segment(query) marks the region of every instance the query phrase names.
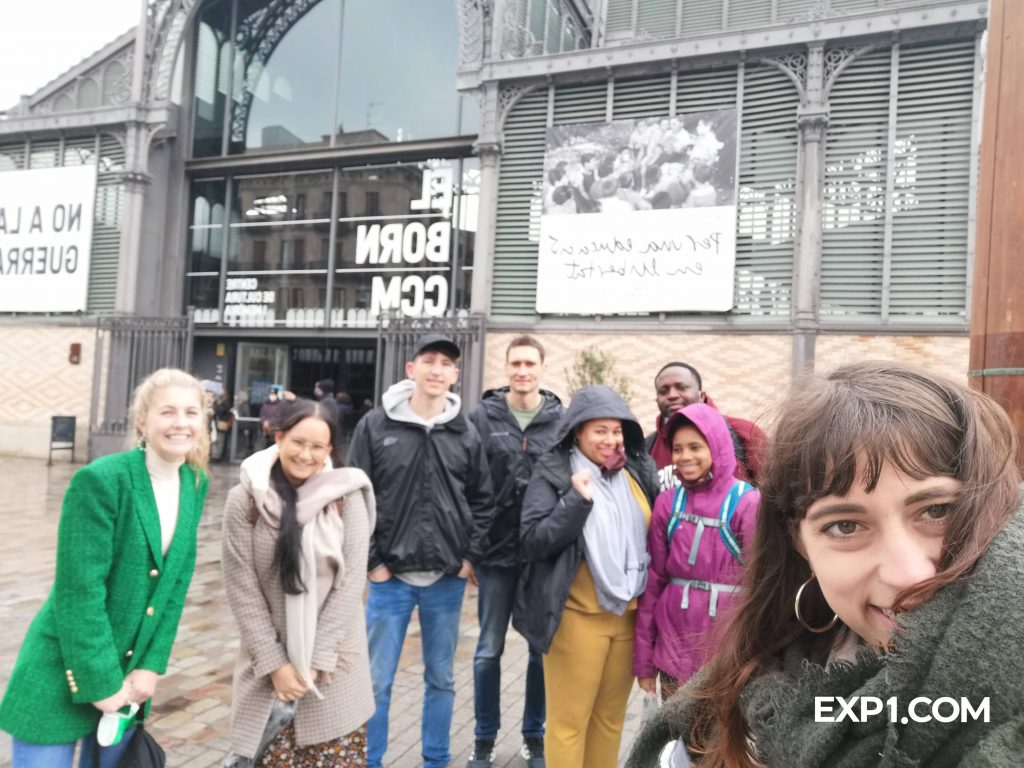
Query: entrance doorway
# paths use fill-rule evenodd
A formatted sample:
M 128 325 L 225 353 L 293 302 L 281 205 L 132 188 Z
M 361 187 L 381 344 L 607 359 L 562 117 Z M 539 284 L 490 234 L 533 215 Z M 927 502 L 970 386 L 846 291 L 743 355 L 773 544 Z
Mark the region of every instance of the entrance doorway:
M 236 416 L 231 438 L 230 451 L 231 460 L 244 457 L 264 447 L 266 438 L 261 429 L 260 411 L 272 387 L 283 388 L 288 384 L 288 346 L 284 344 L 275 344 L 259 342 L 238 342 L 235 371 L 234 404 Z
M 290 388 L 297 394 L 303 397 L 313 398 L 313 392 L 316 382 L 328 379 L 334 381 L 334 391 L 339 398 L 339 404 L 343 416 L 341 425 L 345 442 L 358 421 L 373 405 L 376 371 L 376 345 L 374 341 L 333 341 L 328 345 L 292 345 L 290 349 Z

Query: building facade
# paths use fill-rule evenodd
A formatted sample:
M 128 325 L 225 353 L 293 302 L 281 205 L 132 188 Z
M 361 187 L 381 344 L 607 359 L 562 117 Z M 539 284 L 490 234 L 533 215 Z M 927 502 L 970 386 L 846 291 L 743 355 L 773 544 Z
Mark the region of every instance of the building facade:
M 51 413 L 74 408 L 92 428 L 103 419 L 112 353 L 93 319 L 102 315 L 179 317 L 191 312 L 191 367 L 259 403 L 274 383 L 309 392 L 315 379 L 330 377 L 360 405 L 382 386 L 382 317 L 485 318 L 485 354 L 472 357 L 473 381 L 500 384 L 504 346 L 514 333 L 533 332 L 549 347 L 549 386 L 565 395 L 567 373 L 582 350 L 598 345 L 630 383 L 634 408 L 644 422 L 653 420 L 652 376 L 665 361 L 683 359 L 697 366 L 722 410 L 756 417 L 799 370 L 872 356 L 904 358 L 965 379 L 986 4 L 913 0 L 392 0 L 151 1 L 141 25 L 5 114 L 0 123 L 0 172 L 94 163 L 97 173 L 87 296 L 78 312 L 6 313 L 0 350 L 19 395 L 0 409 L 0 421 L 19 430 L 0 450 L 26 452 Z M 664 273 L 675 252 L 628 285 L 614 269 L 552 273 L 552 231 L 592 238 L 609 222 L 637 233 L 656 221 L 664 240 L 684 242 L 713 212 L 730 217 L 720 265 L 704 258 L 707 284 L 693 278 L 676 293 Z M 68 370 L 69 344 L 82 343 L 81 363 Z M 726 301 L 709 310 L 700 299 L 713 290 Z

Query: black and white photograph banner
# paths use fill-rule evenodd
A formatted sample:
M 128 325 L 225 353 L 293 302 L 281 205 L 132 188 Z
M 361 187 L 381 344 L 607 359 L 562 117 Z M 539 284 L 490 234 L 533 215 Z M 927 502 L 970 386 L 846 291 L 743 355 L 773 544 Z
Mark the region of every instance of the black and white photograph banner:
M 665 117 L 557 126 L 547 130 L 536 306 L 538 313 L 591 315 L 648 312 L 729 311 L 733 305 L 736 218 L 737 116 L 735 108 Z

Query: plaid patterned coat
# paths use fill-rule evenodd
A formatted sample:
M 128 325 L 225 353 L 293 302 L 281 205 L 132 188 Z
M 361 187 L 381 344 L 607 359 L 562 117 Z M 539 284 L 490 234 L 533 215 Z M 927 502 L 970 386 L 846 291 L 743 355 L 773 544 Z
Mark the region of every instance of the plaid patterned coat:
M 289 661 L 285 648 L 285 597 L 273 559 L 277 532 L 261 515 L 253 523 L 253 501 L 240 484 L 229 492 L 225 509 L 222 565 L 227 596 L 241 633 L 241 647 L 234 671 L 232 716 L 230 730 L 231 753 L 254 758 L 275 698 L 270 673 Z M 347 493 L 340 507 L 344 526 L 343 545 L 344 577 L 333 586 L 319 612 L 312 668 L 335 671 L 330 685 L 318 684 L 323 700 L 310 693 L 298 702 L 294 721 L 297 743 L 302 746 L 322 743 L 350 733 L 365 724 L 375 711 L 369 663 L 363 596 L 370 533 L 366 494 L 357 490 Z M 360 470 L 350 469 L 366 479 Z

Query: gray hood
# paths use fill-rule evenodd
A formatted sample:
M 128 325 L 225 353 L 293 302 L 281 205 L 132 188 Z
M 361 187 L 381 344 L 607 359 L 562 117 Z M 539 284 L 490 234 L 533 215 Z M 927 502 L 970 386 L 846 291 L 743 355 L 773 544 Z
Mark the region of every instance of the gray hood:
M 617 419 L 622 422 L 625 452 L 630 456 L 643 455 L 645 451 L 643 430 L 636 418 L 620 395 L 608 385 L 590 385 L 577 390 L 573 396 L 557 439 L 558 446 L 566 451 L 570 449 L 576 429 L 585 422 L 596 419 Z
M 382 397 L 382 405 L 387 415 L 395 421 L 415 424 L 430 429 L 435 426 L 452 421 L 461 411 L 461 397 L 451 392 L 447 392 L 445 396 L 445 407 L 442 413 L 432 419 L 426 420 L 414 413 L 409 404 L 409 400 L 413 394 L 416 384 L 410 379 L 405 379 L 389 387 Z

